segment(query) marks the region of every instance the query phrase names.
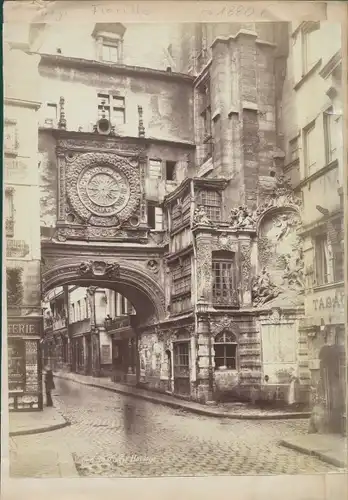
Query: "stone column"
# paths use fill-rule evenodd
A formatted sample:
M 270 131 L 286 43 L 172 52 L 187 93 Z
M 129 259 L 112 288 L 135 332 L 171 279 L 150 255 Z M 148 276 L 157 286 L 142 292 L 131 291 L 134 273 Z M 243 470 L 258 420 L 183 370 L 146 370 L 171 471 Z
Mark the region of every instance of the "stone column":
M 199 314 L 197 320 L 197 342 L 198 346 L 197 353 L 197 399 L 203 402 L 212 401 L 213 397 L 213 372 L 212 345 L 210 336 L 209 319 L 207 314 Z
M 249 234 L 240 234 L 238 238 L 239 238 L 239 255 L 240 277 L 240 295 L 241 305 L 247 307 L 252 305 L 251 288 L 251 240 Z
M 136 366 L 136 384 L 139 384 L 140 380 L 140 366 L 139 345 L 139 333 L 137 321 L 138 321 L 136 315 L 132 315 L 131 314 L 130 319 L 131 326 L 135 334 L 135 346 Z
M 91 351 L 92 359 L 92 375 L 96 377 L 100 376 L 101 369 L 100 362 L 100 336 L 99 329 L 98 327 L 91 335 L 91 343 L 92 353 Z
M 87 290 L 87 296 L 90 308 L 91 342 L 92 354 L 92 372 L 96 374 L 100 371 L 100 360 L 99 337 L 98 331 L 96 328 L 96 312 L 95 295 L 97 290 L 97 286 L 90 286 Z M 84 355 L 85 373 L 87 369 L 87 356 L 86 341 L 84 336 Z M 95 363 L 98 359 L 98 370 Z
M 94 286 L 90 286 L 87 290 L 87 296 L 90 308 L 90 316 L 91 330 L 95 329 L 96 324 L 95 309 L 95 293 L 98 287 Z
M 83 372 L 85 374 L 87 374 L 87 363 L 88 359 L 87 352 L 87 344 L 86 337 L 87 336 L 83 335 L 83 357 L 84 361 Z

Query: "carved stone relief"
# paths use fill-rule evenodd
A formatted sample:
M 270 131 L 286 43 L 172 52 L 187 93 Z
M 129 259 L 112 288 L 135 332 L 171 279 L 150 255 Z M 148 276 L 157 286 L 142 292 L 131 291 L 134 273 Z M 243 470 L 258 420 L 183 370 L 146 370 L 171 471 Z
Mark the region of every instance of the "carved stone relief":
M 213 275 L 212 274 L 212 255 L 211 248 L 210 239 L 201 238 L 197 238 L 197 291 L 198 295 L 197 299 L 203 298 L 207 299 L 212 286 Z
M 120 268 L 119 264 L 113 263 L 107 263 L 103 261 L 85 261 L 80 264 L 79 269 L 79 274 L 84 277 L 103 277 L 111 279 L 118 277 L 120 272 Z
M 152 273 L 157 274 L 158 274 L 159 270 L 159 265 L 158 261 L 152 259 L 147 262 L 147 267 Z
M 199 206 L 199 207 L 195 209 L 193 220 L 193 221 L 195 225 L 199 225 L 212 226 L 213 224 L 207 216 L 203 206 Z
M 263 204 L 262 202 L 253 214 L 256 221 L 264 212 L 273 207 L 277 207 L 282 208 L 288 206 L 299 207 L 301 204 L 301 199 L 295 196 L 292 188 L 290 180 L 286 178 L 282 173 L 276 180 L 276 184 L 274 188 L 264 199 Z
M 266 303 L 275 298 L 280 294 L 280 290 L 273 282 L 265 267 L 262 271 L 258 276 L 253 278 L 252 283 L 252 302 L 255 307 L 260 306 Z
M 304 281 L 302 242 L 295 233 L 300 222 L 300 217 L 298 212 L 289 208 L 285 208 L 276 211 L 272 211 L 263 218 L 259 227 L 258 248 L 259 265 L 263 271 L 253 281 L 253 296 L 255 305 L 259 305 L 269 301 L 281 294 L 282 296 L 298 294 L 303 291 Z
M 251 278 L 251 248 L 250 242 L 245 243 L 240 243 L 240 256 L 241 274 L 243 287 L 242 290 L 244 292 L 250 290 Z
M 232 208 L 230 215 L 230 226 L 235 229 L 256 230 L 256 221 L 254 215 L 249 210 L 246 206 L 241 206 L 238 208 Z
M 226 233 L 222 233 L 218 236 L 217 241 L 214 242 L 212 250 L 214 251 L 221 250 L 225 250 L 230 251 L 236 253 L 238 250 L 238 242 L 235 237 L 230 236 Z
M 237 337 L 240 333 L 240 330 L 238 325 L 233 321 L 233 319 L 227 316 L 222 316 L 224 317 L 217 317 L 219 318 L 212 317 L 210 320 L 210 331 L 213 337 L 220 333 L 224 330 L 228 330 L 232 331 Z

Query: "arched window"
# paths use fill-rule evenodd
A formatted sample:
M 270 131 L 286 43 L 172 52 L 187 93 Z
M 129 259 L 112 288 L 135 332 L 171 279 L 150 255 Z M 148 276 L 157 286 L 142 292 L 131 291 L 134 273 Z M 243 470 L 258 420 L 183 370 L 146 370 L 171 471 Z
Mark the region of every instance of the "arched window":
M 221 219 L 221 195 L 217 191 L 209 190 L 204 190 L 199 192 L 198 199 L 198 205 L 203 206 L 206 214 L 209 219 L 214 222 L 219 222 Z
M 236 336 L 231 332 L 227 330 L 224 330 L 215 337 L 214 349 L 215 351 L 215 368 L 216 370 L 224 366 L 226 369 L 235 370 L 237 369 L 237 343 Z

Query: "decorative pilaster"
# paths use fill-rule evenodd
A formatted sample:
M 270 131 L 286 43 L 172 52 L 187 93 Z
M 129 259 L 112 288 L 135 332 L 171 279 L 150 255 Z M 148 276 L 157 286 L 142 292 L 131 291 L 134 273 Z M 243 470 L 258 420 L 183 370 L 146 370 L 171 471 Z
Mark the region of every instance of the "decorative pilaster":
M 147 223 L 146 218 L 147 220 L 146 207 L 145 185 L 146 167 L 147 162 L 147 158 L 144 153 L 140 154 L 138 160 L 139 164 L 140 180 L 140 187 L 141 191 L 140 202 L 140 224 L 145 224 Z
M 143 119 L 143 110 L 142 106 L 138 106 L 138 118 L 139 116 L 138 133 L 139 137 L 145 137 L 145 129 Z
M 66 120 L 64 107 L 65 103 L 65 101 L 64 97 L 60 97 L 59 106 L 60 104 L 60 110 L 59 117 L 58 128 L 61 129 L 66 130 L 67 123 Z
M 66 164 L 64 152 L 61 148 L 57 147 L 56 150 L 57 159 L 58 167 L 58 218 L 57 223 L 65 223 L 66 211 Z
M 201 300 L 201 299 L 210 304 L 212 303 L 212 283 L 213 279 L 212 272 L 212 236 L 208 229 L 204 231 L 199 228 L 200 232 L 195 235 L 196 253 L 196 265 L 197 287 L 197 292 L 196 301 Z
M 245 307 L 252 305 L 251 288 L 251 244 L 250 235 L 239 234 L 239 251 L 240 273 L 240 284 L 241 304 Z

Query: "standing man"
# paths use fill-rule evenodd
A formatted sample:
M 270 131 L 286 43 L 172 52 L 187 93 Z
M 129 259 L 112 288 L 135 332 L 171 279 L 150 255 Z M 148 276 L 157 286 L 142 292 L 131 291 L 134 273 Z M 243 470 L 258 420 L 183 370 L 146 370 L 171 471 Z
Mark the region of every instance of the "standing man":
M 53 403 L 52 399 L 51 392 L 55 387 L 53 376 L 53 373 L 50 367 L 47 366 L 45 370 L 45 381 L 46 401 L 47 407 L 53 407 Z

